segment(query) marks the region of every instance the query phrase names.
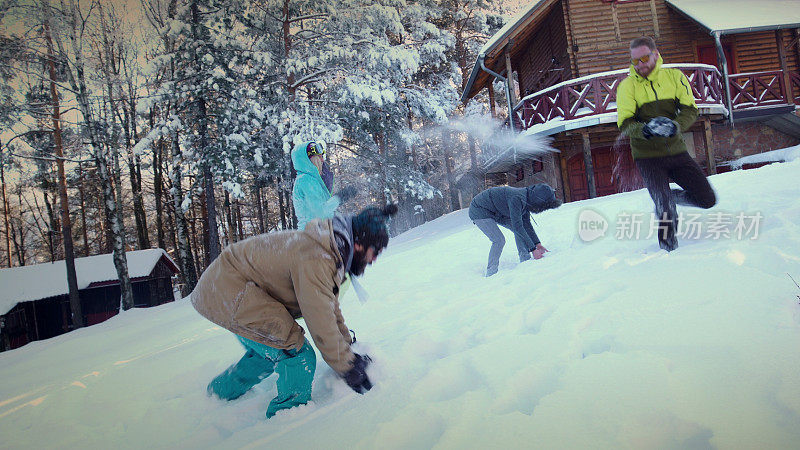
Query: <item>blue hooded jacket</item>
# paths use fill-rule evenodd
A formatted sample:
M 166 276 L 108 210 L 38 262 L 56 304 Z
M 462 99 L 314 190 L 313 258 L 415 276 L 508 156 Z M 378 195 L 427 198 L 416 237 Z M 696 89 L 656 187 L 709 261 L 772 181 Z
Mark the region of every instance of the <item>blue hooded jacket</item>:
M 297 173 L 293 188 L 293 201 L 295 213 L 298 219 L 298 229 L 303 230 L 308 221 L 319 218 L 324 219 L 332 218 L 340 202 L 338 196 L 332 196 L 316 167 L 311 162 L 305 149 L 311 140 L 296 145 L 291 154 L 293 165 Z

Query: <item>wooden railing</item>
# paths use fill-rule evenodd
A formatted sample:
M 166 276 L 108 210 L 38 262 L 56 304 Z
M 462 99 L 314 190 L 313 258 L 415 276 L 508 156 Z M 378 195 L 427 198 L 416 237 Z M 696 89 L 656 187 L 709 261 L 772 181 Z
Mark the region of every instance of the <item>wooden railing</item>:
M 617 111 L 617 86 L 628 74 L 628 70 L 615 70 L 566 81 L 534 93 L 522 99 L 514 109 L 515 126 L 517 130 L 530 128 L 535 125 L 556 121 L 579 119 Z M 785 75 L 780 69 L 771 71 L 733 74 L 728 77 L 731 93 L 731 103 L 734 111 L 741 111 L 792 104 L 800 105 L 800 72 L 789 72 Z M 715 106 L 728 108 L 721 76 L 716 67 L 704 64 L 665 64 L 664 67 L 673 67 L 681 70 L 689 80 L 697 107 L 701 108 Z
M 618 85 L 628 74 L 629 70 L 617 70 L 566 81 L 527 96 L 515 107 L 515 122 L 519 128 L 527 129 L 535 125 L 557 120 L 570 120 L 616 112 L 616 90 Z M 722 78 L 718 70 L 714 66 L 698 64 L 667 64 L 662 67 L 672 67 L 680 69 L 689 79 L 698 107 L 715 105 L 724 106 Z
M 731 97 L 734 110 L 787 104 L 788 100 L 784 74 L 782 70 L 769 71 L 739 74 L 733 74 L 729 76 Z

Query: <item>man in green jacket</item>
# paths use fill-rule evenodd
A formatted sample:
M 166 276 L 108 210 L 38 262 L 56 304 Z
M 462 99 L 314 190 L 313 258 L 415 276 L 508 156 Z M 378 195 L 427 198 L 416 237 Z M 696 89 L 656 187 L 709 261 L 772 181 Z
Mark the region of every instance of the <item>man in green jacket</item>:
M 655 206 L 655 214 L 659 223 L 658 238 L 660 247 L 668 251 L 674 250 L 678 245 L 676 237 L 677 220 L 676 203 L 710 209 L 716 202 L 715 194 L 699 166 L 688 153 L 682 133 L 688 130 L 698 118 L 698 111 L 690 84 L 685 75 L 678 69 L 662 68 L 663 61 L 652 38 L 642 37 L 633 40 L 630 45 L 631 63 L 629 76 L 621 82 L 617 89 L 618 126 L 622 132 L 629 137 L 633 157 Z M 669 181 L 677 183 L 682 189 L 669 190 Z

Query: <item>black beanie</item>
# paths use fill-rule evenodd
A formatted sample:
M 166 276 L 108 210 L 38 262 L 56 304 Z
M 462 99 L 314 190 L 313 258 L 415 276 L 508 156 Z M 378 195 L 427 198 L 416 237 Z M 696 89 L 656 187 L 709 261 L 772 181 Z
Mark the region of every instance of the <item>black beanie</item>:
M 386 224 L 389 218 L 398 212 L 398 206 L 394 204 L 387 204 L 383 208 L 371 207 L 366 208 L 356 215 L 352 217 L 352 225 L 354 242 L 359 244 L 366 248 L 372 246 L 376 251 L 380 251 L 388 245 L 389 237 Z

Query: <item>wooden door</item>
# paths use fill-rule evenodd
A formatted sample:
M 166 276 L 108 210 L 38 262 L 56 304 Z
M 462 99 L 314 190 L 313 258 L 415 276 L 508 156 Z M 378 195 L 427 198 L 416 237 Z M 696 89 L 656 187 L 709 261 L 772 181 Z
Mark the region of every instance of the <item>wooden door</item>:
M 632 160 L 629 146 L 625 144 L 614 147 L 601 147 L 592 149 L 592 159 L 597 193 L 599 197 L 638 189 L 643 187 L 643 182 Z M 589 197 L 583 154 L 579 153 L 569 159 L 567 165 L 568 179 L 572 201 L 588 199 Z
M 715 66 L 719 69 L 720 73 L 722 73 L 722 68 L 718 59 L 716 46 L 712 44 L 699 44 L 697 47 L 697 53 L 698 62 L 702 64 L 707 64 Z M 736 73 L 736 65 L 733 56 L 732 45 L 723 43 L 723 49 L 728 66 L 729 74 Z

